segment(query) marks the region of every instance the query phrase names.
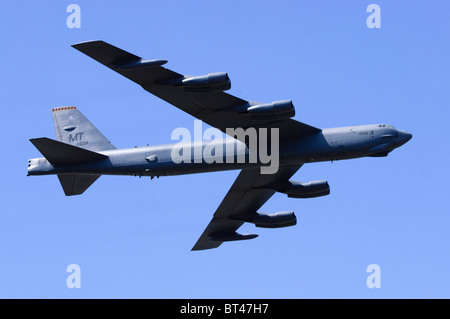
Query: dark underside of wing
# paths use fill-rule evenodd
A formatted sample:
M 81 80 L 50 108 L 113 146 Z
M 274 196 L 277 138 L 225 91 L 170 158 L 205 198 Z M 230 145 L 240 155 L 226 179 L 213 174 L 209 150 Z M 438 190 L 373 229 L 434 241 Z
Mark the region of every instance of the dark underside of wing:
M 238 218 L 242 216 L 247 216 L 255 214 L 260 207 L 276 192 L 273 188 L 274 185 L 288 181 L 302 165 L 292 166 L 280 167 L 277 173 L 273 174 L 261 174 L 259 168 L 244 169 L 240 173 L 231 188 L 214 214 L 213 218 L 195 245 L 191 250 L 199 250 L 215 248 L 221 245 L 225 241 L 229 240 L 250 239 L 256 237 L 237 234 L 236 231 L 245 221 Z
M 140 85 L 147 91 L 193 116 L 245 143 L 245 134 L 238 136 L 228 133 L 227 129 L 267 128 L 279 130 L 279 143 L 280 147 L 291 139 L 303 137 L 321 132 L 320 129 L 294 120 L 295 110 L 291 101 L 278 101 L 266 104 L 244 100 L 224 92 L 231 87 L 231 83 L 226 73 L 213 73 L 202 76 L 186 76 L 162 67 L 168 61 L 162 60 L 146 60 L 102 41 L 92 41 L 73 45 L 73 47 L 120 74 Z M 256 235 L 242 235 L 235 232 L 247 220 L 241 216 L 250 216 L 256 214 L 258 209 L 275 193 L 274 184 L 285 182 L 302 166 L 298 165 L 281 168 L 274 174 L 261 174 L 260 168 L 243 169 L 215 213 L 213 218 L 192 250 L 198 250 L 218 247 L 223 241 L 255 238 Z
M 183 75 L 161 66 L 168 61 L 162 60 L 145 60 L 140 57 L 113 46 L 103 41 L 90 41 L 73 45 L 73 47 L 120 74 L 140 85 L 149 92 L 210 125 L 226 133 L 226 128 L 280 128 L 280 141 L 282 142 L 291 138 L 299 137 L 320 132 L 320 129 L 297 121 L 290 118 L 296 114 L 293 105 L 288 116 L 279 116 L 271 113 L 264 117 L 259 113 L 250 116 L 248 110 L 259 103 L 247 101 L 226 93 L 221 89 L 214 89 L 208 90 L 208 87 L 188 87 L 186 83 L 191 83 L 198 78 Z M 201 77 L 208 83 L 209 75 Z M 228 76 L 224 73 L 223 78 L 229 81 Z M 230 82 L 227 88 L 232 87 Z

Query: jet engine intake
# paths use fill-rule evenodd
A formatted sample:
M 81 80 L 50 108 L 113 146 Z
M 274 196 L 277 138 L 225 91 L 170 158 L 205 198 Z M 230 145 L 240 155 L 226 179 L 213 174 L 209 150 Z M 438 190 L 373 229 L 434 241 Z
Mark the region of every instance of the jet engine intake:
M 294 181 L 288 181 L 288 185 L 277 191 L 284 193 L 288 195 L 288 197 L 295 198 L 311 198 L 323 196 L 330 194 L 330 188 L 328 182 L 324 180 L 319 181 L 312 181 L 307 183 Z
M 268 104 L 262 104 L 250 106 L 243 114 L 249 115 L 251 119 L 260 120 L 280 120 L 293 117 L 295 114 L 295 109 L 291 100 L 282 100 L 280 101 L 276 101 L 272 103 Z
M 195 93 L 210 93 L 219 92 L 227 90 L 231 88 L 231 83 L 227 73 L 221 72 L 223 73 L 211 73 L 207 75 L 187 77 L 181 81 L 181 84 L 184 88 L 186 92 Z

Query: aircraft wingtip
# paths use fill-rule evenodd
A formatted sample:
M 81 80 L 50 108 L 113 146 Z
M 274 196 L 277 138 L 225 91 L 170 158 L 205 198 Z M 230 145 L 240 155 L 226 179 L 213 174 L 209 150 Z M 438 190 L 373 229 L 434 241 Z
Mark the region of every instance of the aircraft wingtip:
M 76 48 L 80 46 L 82 46 L 88 44 L 101 43 L 105 42 L 102 40 L 88 40 L 90 41 L 85 41 L 77 43 L 70 45 L 75 48 Z

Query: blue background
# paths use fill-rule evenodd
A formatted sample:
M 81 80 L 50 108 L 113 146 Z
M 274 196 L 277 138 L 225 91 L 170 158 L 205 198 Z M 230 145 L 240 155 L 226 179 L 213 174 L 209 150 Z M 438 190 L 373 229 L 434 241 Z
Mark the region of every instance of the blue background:
M 66 25 L 68 1 L 23 1 L 3 3 L 0 25 L 2 43 L 1 102 L 2 121 L 0 139 L 2 147 L 2 167 L 0 229 L 0 298 L 427 298 L 450 298 L 450 281 L 448 179 L 448 144 L 450 43 L 448 14 L 450 7 L 449 1 L 376 1 L 381 8 L 381 29 L 369 29 L 366 24 L 368 1 L 135 1 L 131 2 L 77 1 L 81 9 L 81 29 L 69 29 Z M 230 93 L 245 99 L 267 102 L 289 98 L 295 103 L 297 120 L 322 128 L 364 124 L 388 123 L 411 132 L 414 139 L 385 158 L 370 158 L 305 165 L 293 178 L 302 181 L 325 179 L 331 184 L 331 196 L 298 201 L 277 193 L 260 211 L 294 210 L 298 218 L 297 226 L 281 229 L 255 229 L 253 225 L 244 225 L 240 231 L 259 233 L 257 240 L 227 243 L 214 250 L 190 252 L 239 172 L 231 171 L 154 179 L 104 176 L 81 196 L 65 197 L 56 176 L 26 177 L 27 159 L 42 156 L 27 139 L 35 137 L 55 137 L 50 108 L 74 104 L 119 148 L 169 143 L 172 130 L 180 126 L 193 130 L 194 118 L 139 88 L 140 87 L 70 47 L 72 43 L 100 39 L 148 59 L 168 59 L 167 67 L 183 74 L 199 75 L 227 71 L 233 84 Z M 370 289 L 366 286 L 367 266 L 374 263 L 381 266 L 381 289 Z M 68 289 L 66 268 L 70 263 L 81 266 L 81 289 Z

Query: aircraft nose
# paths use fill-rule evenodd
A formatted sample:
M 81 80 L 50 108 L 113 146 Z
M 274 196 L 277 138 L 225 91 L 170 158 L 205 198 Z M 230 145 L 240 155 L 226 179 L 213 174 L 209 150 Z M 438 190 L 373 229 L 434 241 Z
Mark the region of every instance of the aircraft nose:
M 407 141 L 408 141 L 412 138 L 412 134 L 407 132 L 406 135 L 407 133 Z
M 398 132 L 401 143 L 401 145 L 402 145 L 406 143 L 412 138 L 412 134 L 408 132 L 399 130 Z
M 405 143 L 407 142 L 412 138 L 412 134 L 408 132 L 404 131 L 402 131 L 402 135 L 404 136 L 402 136 L 405 141 Z

